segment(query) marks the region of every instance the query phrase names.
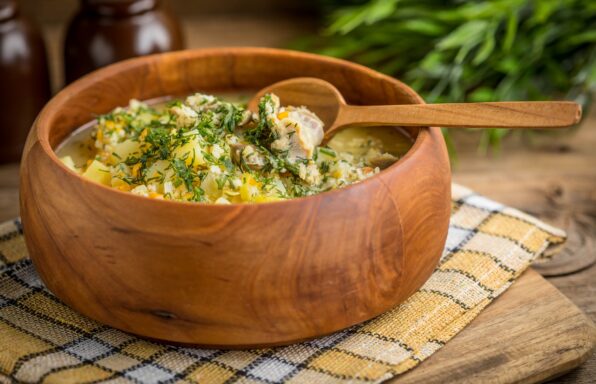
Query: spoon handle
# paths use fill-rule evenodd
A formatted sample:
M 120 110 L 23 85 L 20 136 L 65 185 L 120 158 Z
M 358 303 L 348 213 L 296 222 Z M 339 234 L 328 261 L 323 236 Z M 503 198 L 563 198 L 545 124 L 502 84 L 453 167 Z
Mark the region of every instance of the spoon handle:
M 431 126 L 461 128 L 478 128 L 482 127 L 499 128 L 550 128 L 567 127 L 578 123 L 581 118 L 581 106 L 576 103 L 567 101 L 555 102 L 519 102 L 454 103 L 438 104 L 418 104 L 375 106 L 360 106 L 344 105 L 341 110 L 335 125 L 340 126 L 356 124 L 368 126 L 383 125 L 418 126 Z

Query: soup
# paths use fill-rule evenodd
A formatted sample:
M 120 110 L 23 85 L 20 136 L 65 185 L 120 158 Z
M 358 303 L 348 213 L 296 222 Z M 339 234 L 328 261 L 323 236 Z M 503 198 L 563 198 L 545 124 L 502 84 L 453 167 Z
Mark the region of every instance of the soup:
M 84 177 L 107 186 L 150 198 L 225 204 L 275 201 L 311 195 L 335 189 L 365 180 L 397 161 L 412 146 L 412 139 L 403 131 L 394 127 L 351 127 L 340 131 L 325 145 L 321 145 L 323 137 L 323 123 L 315 114 L 303 107 L 281 106 L 277 97 L 271 93 L 260 100 L 258 113 L 249 112 L 241 103 L 204 94 L 194 94 L 183 100 L 175 100 L 152 106 L 132 99 L 127 108 L 118 108 L 75 131 L 56 151 L 64 164 Z

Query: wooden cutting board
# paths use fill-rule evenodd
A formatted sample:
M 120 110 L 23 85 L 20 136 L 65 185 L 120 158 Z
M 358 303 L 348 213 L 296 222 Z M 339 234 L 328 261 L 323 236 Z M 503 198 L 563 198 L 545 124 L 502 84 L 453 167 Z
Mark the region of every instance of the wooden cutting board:
M 529 270 L 500 297 L 491 304 L 471 323 L 440 350 L 416 368 L 390 382 L 394 384 L 419 383 L 530 383 L 541 382 L 562 374 L 580 365 L 589 357 L 596 343 L 596 326 L 588 317 L 558 290 L 533 270 Z

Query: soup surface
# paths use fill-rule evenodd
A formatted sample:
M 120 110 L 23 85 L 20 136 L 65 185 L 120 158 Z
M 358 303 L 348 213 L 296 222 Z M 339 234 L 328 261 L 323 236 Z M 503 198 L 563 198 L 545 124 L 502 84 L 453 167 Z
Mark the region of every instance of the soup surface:
M 153 106 L 132 99 L 127 108 L 119 108 L 78 129 L 56 151 L 64 164 L 84 177 L 113 188 L 152 198 L 214 203 L 220 204 L 275 201 L 314 194 L 338 188 L 364 180 L 392 164 L 412 146 L 412 139 L 396 127 L 358 127 L 346 128 L 335 135 L 325 146 L 321 146 L 323 135 L 323 124 L 316 115 L 304 107 L 280 106 L 279 99 L 273 94 L 266 95 L 260 100 L 258 113 L 249 112 L 241 103 L 221 99 L 211 95 L 195 94 L 184 99 Z

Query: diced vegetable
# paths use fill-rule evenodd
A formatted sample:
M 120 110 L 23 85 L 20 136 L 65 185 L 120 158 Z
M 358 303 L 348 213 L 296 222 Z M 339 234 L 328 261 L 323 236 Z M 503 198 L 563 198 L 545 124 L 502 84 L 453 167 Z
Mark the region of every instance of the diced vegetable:
M 63 162 L 64 166 L 65 165 L 70 169 L 76 172 L 78 172 L 78 171 L 71 156 L 65 156 L 59 159 Z
M 266 95 L 261 99 L 258 116 L 239 105 L 222 101 L 213 96 L 198 94 L 187 97 L 186 102 L 176 101 L 159 111 L 133 99 L 128 108 L 117 108 L 113 112 L 99 117 L 90 137 L 92 141 L 85 145 L 89 149 L 91 158 L 85 167 L 77 168 L 72 157 L 66 156 L 61 159 L 67 167 L 96 182 L 148 198 L 203 202 L 222 204 L 255 202 L 261 203 L 314 194 L 364 180 L 378 172 L 378 168 L 370 167 L 365 156 L 357 156 L 320 145 L 323 135 L 323 124 L 317 116 L 303 107 L 281 106 L 276 95 Z
M 97 160 L 93 160 L 91 163 L 83 173 L 83 176 L 89 179 L 104 185 L 111 186 L 111 176 L 109 167 L 108 167 Z
M 113 154 L 118 160 L 122 161 L 126 160 L 130 156 L 140 156 L 140 143 L 129 139 L 127 139 L 121 143 L 117 144 L 113 147 Z
M 187 166 L 197 167 L 203 165 L 207 164 L 204 158 L 203 154 L 203 150 L 197 138 L 193 138 L 185 144 L 182 145 L 174 149 L 173 154 L 175 158 L 184 159 Z

